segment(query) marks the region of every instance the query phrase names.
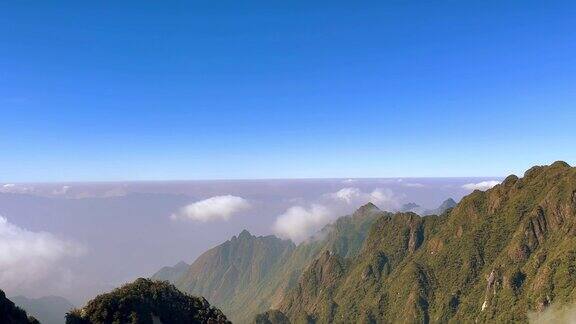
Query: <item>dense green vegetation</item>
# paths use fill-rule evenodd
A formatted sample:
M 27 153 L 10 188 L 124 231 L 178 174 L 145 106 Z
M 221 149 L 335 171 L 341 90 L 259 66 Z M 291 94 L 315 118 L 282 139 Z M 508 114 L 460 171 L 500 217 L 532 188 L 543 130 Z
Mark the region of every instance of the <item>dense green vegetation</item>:
M 549 166 L 535 167 L 527 171 L 522 179 L 511 175 L 501 184 L 485 192 L 476 191 L 466 197 L 454 208 L 439 216 L 420 217 L 411 213 L 401 213 L 394 215 L 381 215 L 373 225 L 360 253 L 346 258 L 333 254 L 323 254 L 308 266 L 300 278 L 296 287 L 288 292 L 277 309 L 293 323 L 322 323 L 463 322 L 507 322 L 526 321 L 528 311 L 541 311 L 551 303 L 566 304 L 574 302 L 576 295 L 576 169 L 563 162 L 557 162 Z
M 179 289 L 192 294 L 205 296 L 212 303 L 220 308 L 235 322 L 245 323 L 253 321 L 255 315 L 279 304 L 286 291 L 295 286 L 304 268 L 323 251 L 329 250 L 343 257 L 354 256 L 359 252 L 371 226 L 376 219 L 384 214 L 371 203 L 359 209 L 354 215 L 340 218 L 333 224 L 327 226 L 319 233 L 317 238 L 296 246 L 290 241 L 280 239 L 274 236 L 256 237 L 245 231 L 238 236 L 204 253 L 191 265 L 186 273 L 174 282 Z M 153 278 L 168 279 L 162 274 L 174 272 L 165 270 L 158 273 Z
M 40 324 L 36 319 L 32 317 L 27 315 L 25 311 L 18 307 L 11 301 L 5 295 L 4 291 L 0 290 L 0 323 L 7 324 Z
M 194 323 L 230 323 L 219 309 L 210 306 L 205 299 L 191 296 L 178 291 L 174 286 L 166 282 L 140 278 L 134 282 L 116 289 L 109 293 L 98 296 L 89 302 L 81 309 L 74 310 L 66 315 L 66 324 L 85 324 L 116 323 L 120 324 L 129 323 L 140 323 L 144 324 L 161 323 L 167 324 Z

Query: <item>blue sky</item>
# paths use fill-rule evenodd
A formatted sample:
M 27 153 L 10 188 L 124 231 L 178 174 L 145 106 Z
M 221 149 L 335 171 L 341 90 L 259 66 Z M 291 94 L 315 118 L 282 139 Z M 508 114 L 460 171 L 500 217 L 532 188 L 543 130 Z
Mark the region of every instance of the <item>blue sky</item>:
M 496 176 L 522 172 L 528 167 L 561 159 L 576 164 L 576 3 L 568 1 L 221 1 L 17 1 L 0 3 L 0 182 L 172 179 L 439 176 Z

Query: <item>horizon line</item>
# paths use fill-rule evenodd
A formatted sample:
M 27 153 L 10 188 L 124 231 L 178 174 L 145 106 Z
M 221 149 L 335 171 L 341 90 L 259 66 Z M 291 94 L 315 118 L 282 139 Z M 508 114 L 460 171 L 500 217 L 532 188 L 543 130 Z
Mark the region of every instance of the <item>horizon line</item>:
M 130 183 L 149 183 L 172 182 L 223 182 L 228 181 L 232 182 L 253 181 L 319 181 L 340 180 L 344 181 L 349 180 L 359 181 L 366 180 L 387 180 L 410 179 L 479 179 L 492 178 L 503 179 L 508 176 L 498 176 L 415 176 L 375 177 L 306 177 L 284 178 L 222 178 L 200 179 L 153 179 L 131 180 L 73 180 L 51 181 L 0 181 L 0 185 L 15 184 L 13 185 L 24 184 L 34 184 L 38 185 L 47 184 L 97 184 Z

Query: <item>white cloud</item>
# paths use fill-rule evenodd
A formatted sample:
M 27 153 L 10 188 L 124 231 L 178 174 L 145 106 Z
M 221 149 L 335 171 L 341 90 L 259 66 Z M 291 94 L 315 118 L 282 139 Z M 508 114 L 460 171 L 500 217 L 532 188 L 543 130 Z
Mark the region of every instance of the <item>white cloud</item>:
M 325 195 L 327 197 L 337 202 L 341 202 L 353 207 L 358 207 L 369 202 L 371 202 L 379 206 L 380 208 L 388 210 L 396 210 L 399 206 L 399 197 L 396 196 L 392 190 L 385 188 L 377 188 L 370 192 L 364 192 L 358 188 L 354 187 L 347 187 L 336 192 Z M 328 203 L 333 204 L 333 201 Z
M 552 323 L 565 324 L 576 323 L 576 306 L 570 305 L 561 306 L 558 304 L 553 304 L 541 312 L 528 312 L 528 319 L 529 323 L 534 324 L 545 324 Z
M 385 210 L 396 210 L 400 207 L 399 198 L 389 189 L 384 189 L 378 188 L 366 193 L 357 187 L 347 187 L 335 192 L 325 194 L 321 196 L 319 200 L 307 206 L 300 205 L 292 206 L 276 219 L 273 229 L 280 237 L 290 239 L 296 243 L 299 243 L 311 237 L 325 226 L 333 221 L 338 217 L 349 214 L 362 205 L 371 202 Z
M 57 195 L 66 195 L 70 189 L 71 187 L 67 185 L 65 185 L 61 187 L 61 188 L 53 190 L 52 194 Z
M 357 181 L 356 179 L 350 179 L 352 178 L 344 180 L 341 182 L 347 184 L 358 182 Z
M 26 193 L 30 193 L 34 191 L 34 188 L 16 184 L 8 183 L 9 184 L 5 184 L 0 187 L 0 193 L 16 193 L 21 194 Z
M 337 200 L 341 200 L 349 204 L 353 202 L 355 200 L 359 199 L 363 193 L 357 188 L 351 187 L 347 187 L 349 188 L 344 188 L 334 193 L 328 194 L 329 197 L 330 195 L 333 199 Z
M 479 190 L 484 191 L 489 189 L 501 183 L 498 181 L 493 180 L 491 181 L 484 181 L 477 183 L 469 183 L 462 186 L 462 188 L 469 190 Z
M 297 243 L 305 240 L 311 236 L 315 232 L 330 222 L 332 218 L 330 210 L 325 206 L 317 204 L 313 204 L 308 208 L 297 206 L 291 207 L 283 214 L 278 217 L 273 227 L 274 231 L 281 237 L 290 239 Z
M 381 208 L 387 210 L 397 210 L 400 206 L 400 198 L 392 190 L 388 189 L 380 189 L 378 188 L 370 193 L 370 199 L 363 203 L 371 202 L 375 204 Z
M 425 186 L 424 184 L 418 183 L 405 183 L 403 184 L 405 187 L 420 188 L 424 188 Z
M 182 208 L 176 213 L 172 215 L 172 219 L 189 219 L 197 221 L 204 222 L 215 220 L 228 220 L 232 215 L 250 208 L 250 203 L 245 199 L 240 197 L 229 195 L 223 196 L 216 196 L 190 204 Z
M 0 285 L 3 289 L 10 290 L 28 287 L 52 274 L 59 273 L 62 269 L 60 262 L 67 257 L 77 257 L 84 253 L 85 249 L 79 244 L 62 240 L 51 234 L 46 232 L 33 232 L 19 227 L 11 223 L 5 218 L 0 216 Z

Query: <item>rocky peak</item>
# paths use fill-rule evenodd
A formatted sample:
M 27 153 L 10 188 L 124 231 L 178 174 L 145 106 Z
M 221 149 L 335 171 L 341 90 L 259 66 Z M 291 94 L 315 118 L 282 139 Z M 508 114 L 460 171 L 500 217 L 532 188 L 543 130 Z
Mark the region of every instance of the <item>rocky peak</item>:
M 557 161 L 548 166 L 535 166 L 526 171 L 524 175 L 525 180 L 534 179 L 539 176 L 543 174 L 546 176 L 550 176 L 558 172 L 562 172 L 571 169 L 571 166 L 567 163 L 563 161 Z
M 354 217 L 361 216 L 371 215 L 373 213 L 377 213 L 382 211 L 376 206 L 376 205 L 371 202 L 368 203 L 360 207 L 355 211 L 353 215 Z
M 410 203 L 403 204 L 400 209 L 401 212 L 413 211 L 420 207 L 421 206 L 413 202 L 408 202 Z
M 510 187 L 514 185 L 520 179 L 515 175 L 509 175 L 509 176 L 505 178 L 505 179 L 502 183 L 503 186 L 506 187 Z
M 434 210 L 430 211 L 427 211 L 427 214 L 433 214 L 440 215 L 452 208 L 456 207 L 457 204 L 455 200 L 451 198 L 449 198 L 442 202 L 442 203 L 439 207 Z
M 567 162 L 559 160 L 560 161 L 556 161 L 550 165 L 550 168 L 562 168 L 564 169 L 571 168 L 571 167 Z
M 448 198 L 442 203 L 440 207 L 442 208 L 443 207 L 448 208 L 452 208 L 457 204 L 455 200 L 452 198 Z
M 255 237 L 247 230 L 245 229 L 239 234 L 238 238 L 241 240 L 245 240 L 250 239 Z
M 188 266 L 190 265 L 183 261 L 181 261 L 177 263 L 174 267 L 174 268 L 179 269 L 185 268 L 190 267 Z

